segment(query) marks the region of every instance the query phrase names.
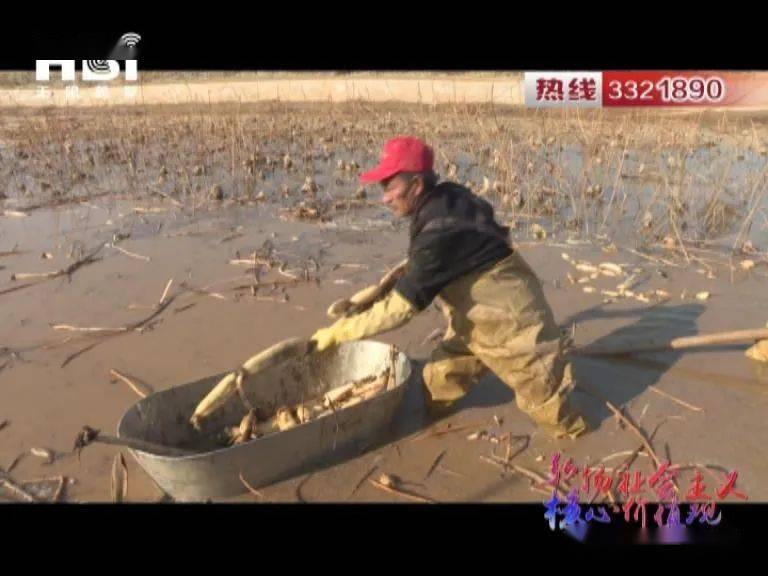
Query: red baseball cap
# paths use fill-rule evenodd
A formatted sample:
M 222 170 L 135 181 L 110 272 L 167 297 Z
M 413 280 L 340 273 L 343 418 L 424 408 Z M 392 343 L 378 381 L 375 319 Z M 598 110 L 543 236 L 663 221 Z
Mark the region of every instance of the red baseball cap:
M 367 183 L 383 181 L 401 172 L 424 172 L 433 170 L 434 156 L 432 149 L 421 140 L 414 137 L 396 137 L 386 142 L 381 155 L 379 165 L 372 170 L 362 174 L 360 178 L 361 182 Z

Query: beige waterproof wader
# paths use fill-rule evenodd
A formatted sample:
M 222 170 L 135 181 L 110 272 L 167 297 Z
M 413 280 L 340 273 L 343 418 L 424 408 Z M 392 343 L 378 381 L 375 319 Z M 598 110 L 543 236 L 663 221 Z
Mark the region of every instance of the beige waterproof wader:
M 569 436 L 573 438 L 588 430 L 587 422 L 577 413 L 570 397 L 573 387 L 571 367 L 562 354 L 563 341 L 538 279 L 523 258 L 515 252 L 489 269 L 459 278 L 443 289 L 439 296 L 449 323 L 447 333 L 423 371 L 430 411 L 440 413 L 463 396 L 488 368 L 515 391 L 517 406 L 555 437 Z

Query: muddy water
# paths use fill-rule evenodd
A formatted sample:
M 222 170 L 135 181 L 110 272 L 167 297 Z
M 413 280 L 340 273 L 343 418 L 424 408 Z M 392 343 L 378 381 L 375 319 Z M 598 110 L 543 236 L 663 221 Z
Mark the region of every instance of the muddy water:
M 139 397 L 122 382 L 110 382 L 111 368 L 142 381 L 157 391 L 229 370 L 258 351 L 288 337 L 307 336 L 329 322 L 324 313 L 330 303 L 378 279 L 407 250 L 407 227 L 379 207 L 332 212 L 330 222 L 283 220 L 284 210 L 308 199 L 299 189 L 307 175 L 315 177 L 321 202 L 350 197 L 357 189 L 357 169 L 344 169 L 352 160 L 365 167 L 376 160 L 381 140 L 396 133 L 418 131 L 439 144 L 439 170 L 446 176 L 450 161 L 458 165 L 457 179 L 480 189 L 484 177 L 520 187 L 527 204 L 517 208 L 490 194 L 504 223 L 518 223 L 513 232 L 520 250 L 541 277 L 558 320 L 580 346 L 760 327 L 766 324 L 765 254 L 752 255 L 757 266 L 744 272 L 739 256 L 727 257 L 739 231 L 738 221 L 698 251 L 690 244 L 691 263 L 669 250 L 657 255 L 686 266 L 659 265 L 633 254 L 642 211 L 650 207 L 658 221 L 667 205 L 644 201 L 676 178 L 664 154 L 683 158 L 687 169 L 679 190 L 697 212 L 713 193 L 730 203 L 741 202 L 765 172 L 765 125 L 758 122 L 746 136 L 736 127 L 702 124 L 700 146 L 687 158 L 676 148 L 655 149 L 657 126 L 687 131 L 692 123 L 636 125 L 638 134 L 653 129 L 621 162 L 622 143 L 592 151 L 567 134 L 553 146 L 540 144 L 560 126 L 557 118 L 498 113 L 501 131 L 488 130 L 489 116 L 463 117 L 434 110 L 414 112 L 383 106 L 372 112 L 362 108 L 302 111 L 283 107 L 260 109 L 168 109 L 149 115 L 117 113 L 102 117 L 1 117 L 0 170 L 4 186 L 1 210 L 20 210 L 38 203 L 69 202 L 60 208 L 31 210 L 26 218 L 0 216 L 0 253 L 17 248 L 21 253 L 0 257 L 0 423 L 0 467 L 26 453 L 11 473 L 18 482 L 63 474 L 77 480 L 65 493 L 67 501 L 104 501 L 110 498 L 110 467 L 117 448 L 93 445 L 82 452 L 80 461 L 70 453 L 76 433 L 86 424 L 113 434 L 122 415 Z M 261 490 L 273 501 L 394 501 L 398 498 L 359 481 L 374 467 L 416 484 L 405 487 L 440 501 L 541 501 L 526 479 L 505 473 L 480 458 L 504 451 L 487 441 L 467 441 L 466 436 L 479 427 L 496 434 L 530 435 L 529 444 L 514 461 L 545 476 L 553 452 L 560 451 L 582 465 L 640 446 L 638 437 L 620 428 L 605 407 L 586 392 L 578 397 L 600 428 L 576 442 L 548 440 L 515 405 L 513 392 L 491 375 L 468 395 L 455 415 L 435 425 L 471 426 L 454 433 L 415 439 L 425 428 L 420 384 L 412 387 L 385 444 L 356 458 Z M 768 369 L 743 357 L 744 345 L 686 352 L 645 354 L 621 359 L 574 358 L 579 386 L 620 406 L 649 434 L 661 423 L 653 442 L 662 460 L 667 455 L 675 463 L 699 462 L 739 471 L 738 487 L 756 501 L 768 499 L 764 451 Z M 671 300 L 655 306 L 630 300 L 604 304 L 600 290 L 615 290 L 619 278 L 595 279 L 595 294 L 569 282 L 567 272 L 579 277 L 560 253 L 596 264 L 605 260 L 643 269 L 639 290 L 665 289 Z M 253 272 L 228 262 L 269 246 L 293 275 L 316 260 L 319 280 L 270 290 L 265 283 L 288 280 L 275 269 L 261 273 L 262 288 L 252 297 Z M 379 338 L 402 348 L 420 369 L 435 343 L 424 341 L 444 320 L 432 306 L 404 328 Z M 52 329 L 55 324 L 116 329 L 148 318 L 171 278 L 171 305 L 144 330 L 98 339 Z M 577 206 L 589 221 L 567 233 L 563 230 L 583 186 L 601 182 L 604 204 Z M 159 501 L 163 495 L 130 457 L 129 501 Z M 12 274 L 60 271 L 101 246 L 96 261 L 70 275 L 35 283 L 10 279 Z M 766 246 L 765 196 L 757 194 L 753 225 L 745 233 L 759 250 Z M 540 212 L 534 196 L 545 187 L 555 189 L 555 214 Z M 537 220 L 549 232 L 546 243 L 531 242 L 528 225 Z M 50 465 L 28 453 L 32 447 L 49 448 L 61 455 Z M 246 174 L 242 164 L 258 147 L 262 160 L 254 174 Z M 511 160 L 506 174 L 493 165 L 494 151 Z M 223 184 L 224 201 L 210 201 L 208 192 L 215 183 Z M 626 202 L 626 214 L 606 211 L 616 186 L 614 206 Z M 584 237 L 605 245 L 611 238 L 619 252 L 605 252 Z M 698 238 L 700 220 L 692 219 L 686 239 Z M 666 392 L 701 410 L 682 406 L 657 392 Z M 651 473 L 649 459 L 640 455 L 636 467 Z M 286 151 L 294 158 L 291 169 L 282 168 Z M 219 293 L 224 299 L 191 291 L 203 288 Z M 712 294 L 706 302 L 692 297 L 703 290 Z M 263 191 L 266 200 L 256 204 L 253 196 Z
M 18 480 L 64 475 L 78 480 L 65 494 L 69 501 L 109 501 L 110 465 L 117 448 L 93 445 L 78 459 L 69 453 L 77 431 L 85 424 L 113 433 L 123 412 L 139 399 L 123 382 L 110 382 L 110 368 L 136 377 L 158 391 L 229 369 L 259 350 L 287 337 L 306 336 L 329 322 L 324 311 L 331 302 L 374 281 L 401 258 L 407 244 L 406 231 L 393 229 L 376 207 L 323 224 L 281 221 L 269 207 L 230 207 L 193 217 L 171 206 L 165 213 L 135 215 L 125 203 L 95 200 L 88 206 L 34 211 L 28 218 L 4 221 L 3 250 L 17 245 L 24 254 L 4 257 L 1 290 L 24 283 L 9 281 L 10 273 L 51 271 L 69 266 L 79 254 L 66 257 L 74 244 L 87 253 L 121 232 L 133 234 L 116 245 L 151 260 L 133 259 L 111 247 L 103 247 L 99 260 L 72 274 L 0 296 L 0 344 L 17 352 L 2 356 L 0 376 L 0 418 L 11 422 L 0 434 L 0 462 L 4 467 L 31 447 L 46 447 L 61 454 L 52 465 L 28 454 L 12 472 Z M 666 446 L 674 463 L 699 462 L 739 471 L 738 486 L 754 500 L 766 500 L 768 471 L 761 447 L 768 436 L 764 415 L 768 402 L 768 372 L 743 356 L 743 346 L 682 353 L 644 354 L 631 359 L 576 358 L 576 374 L 583 386 L 621 406 L 647 431 L 666 419 L 653 440 L 661 458 Z M 731 276 L 727 266 L 713 264 L 714 279 L 691 268 L 662 267 L 667 277 L 658 274 L 659 267 L 626 251 L 607 253 L 589 244 L 544 245 L 523 241 L 519 249 L 539 273 L 560 324 L 574 331 L 576 344 L 615 343 L 621 338 L 670 337 L 763 326 L 766 321 L 765 265 Z M 467 441 L 468 430 L 442 436 L 413 439 L 425 427 L 419 386 L 411 389 L 385 445 L 347 462 L 265 488 L 263 494 L 274 501 L 396 501 L 366 483 L 352 494 L 358 481 L 374 466 L 416 484 L 406 487 L 440 501 L 538 501 L 544 496 L 530 490 L 527 480 L 507 475 L 479 458 L 499 449 L 488 441 Z M 580 395 L 583 406 L 601 422 L 598 430 L 576 442 L 550 440 L 515 407 L 513 393 L 490 375 L 462 403 L 460 411 L 437 426 L 474 424 L 493 433 L 530 434 L 530 445 L 515 461 L 544 475 L 552 452 L 562 451 L 582 465 L 640 445 L 631 431 L 620 430 L 606 409 L 590 396 Z M 664 289 L 673 297 L 657 307 L 632 301 L 603 304 L 600 294 L 588 294 L 565 278 L 571 268 L 560 253 L 595 263 L 610 261 L 642 268 L 648 278 L 639 289 Z M 301 283 L 273 294 L 263 287 L 254 298 L 249 291 L 232 292 L 229 288 L 251 282 L 252 275 L 228 260 L 261 248 L 267 240 L 292 272 L 312 257 L 320 264 L 319 282 Z M 149 316 L 170 278 L 174 279 L 169 295 L 177 297 L 150 330 L 111 337 L 62 367 L 66 358 L 94 339 L 62 342 L 75 334 L 52 330 L 52 325 L 120 327 Z M 380 338 L 400 346 L 420 366 L 434 344 L 423 341 L 443 320 L 432 306 L 405 328 Z M 163 495 L 133 460 L 129 459 L 129 501 L 158 501 Z M 220 292 L 226 300 L 181 291 L 180 283 Z M 652 385 L 704 410 L 696 412 L 650 390 Z M 602 277 L 591 283 L 599 289 L 612 289 L 620 280 Z M 285 278 L 272 270 L 261 277 L 262 283 Z M 713 295 L 704 303 L 692 294 L 706 290 Z M 639 458 L 640 470 L 652 471 L 647 458 Z M 40 259 L 41 252 L 50 252 L 52 260 Z M 440 454 L 440 463 L 426 476 Z

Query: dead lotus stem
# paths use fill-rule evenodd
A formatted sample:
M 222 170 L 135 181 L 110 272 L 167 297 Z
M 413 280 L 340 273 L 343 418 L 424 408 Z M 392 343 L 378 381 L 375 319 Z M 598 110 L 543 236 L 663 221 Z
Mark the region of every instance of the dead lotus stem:
M 508 472 L 509 466 L 505 461 L 501 460 L 498 461 L 493 459 L 486 456 L 481 455 L 479 459 L 498 468 L 503 472 Z
M 4 210 L 3 213 L 4 216 L 14 218 L 25 218 L 29 216 L 30 215 L 25 212 L 10 210 Z
M 440 452 L 435 459 L 428 470 L 424 478 L 425 480 L 428 479 L 435 470 L 439 465 L 441 461 L 447 452 L 447 449 Z
M 181 202 L 178 201 L 166 194 L 158 191 L 155 191 L 151 194 L 159 196 L 169 201 L 175 206 L 181 208 L 185 207 L 184 206 Z
M 619 187 L 621 174 L 627 149 L 629 142 L 625 141 L 618 168 L 616 174 L 611 195 L 601 226 L 602 229 L 605 225 L 611 212 L 615 196 Z
M 41 273 L 16 273 L 11 275 L 11 280 L 22 280 L 41 279 L 45 279 L 57 277 L 61 273 L 58 271 L 53 272 Z
M 261 500 L 266 500 L 262 493 L 255 489 L 244 477 L 242 472 L 239 473 L 239 478 L 244 487 L 248 490 L 248 492 L 256 496 Z
M 128 376 L 121 373 L 116 370 L 112 369 L 110 371 L 110 375 L 126 384 L 138 395 L 143 398 L 145 398 L 154 392 L 154 391 L 145 384 L 136 382 Z
M 2 472 L 0 472 L 0 485 L 17 498 L 25 502 L 32 503 L 36 503 L 38 500 L 32 495 L 10 479 Z
M 377 469 L 379 466 L 375 465 L 366 472 L 366 473 L 358 482 L 353 489 L 349 496 L 350 497 L 354 496 L 354 495 L 359 489 L 370 477 Z
M 608 490 L 607 495 L 607 497 L 614 509 L 614 511 L 618 510 L 618 509 L 615 498 L 612 492 Z
M 672 340 L 646 343 L 614 349 L 601 349 L 579 348 L 573 349 L 573 353 L 581 355 L 615 355 L 666 350 L 671 349 L 681 349 L 722 344 L 730 344 L 768 339 L 768 328 L 760 328 L 718 333 L 676 338 Z
M 0 295 L 6 294 L 17 291 L 21 290 L 34 286 L 40 282 L 29 282 L 31 283 L 24 284 L 17 286 L 16 286 L 0 291 Z
M 206 291 L 215 286 L 221 285 L 244 280 L 244 279 L 251 278 L 251 275 L 248 274 L 244 274 L 213 282 L 209 284 L 202 287 L 201 289 Z
M 403 497 L 410 500 L 422 503 L 435 503 L 435 501 L 430 499 L 419 496 L 393 487 L 387 486 L 373 479 L 368 479 L 368 483 L 380 490 L 395 495 Z
M 103 335 L 101 340 L 95 342 L 81 349 L 67 357 L 60 366 L 63 368 L 75 359 L 86 352 L 94 348 L 109 338 L 133 331 L 142 332 L 143 328 L 158 316 L 176 299 L 175 295 L 167 299 L 163 304 L 156 306 L 153 312 L 147 317 L 122 329 L 118 332 L 112 333 L 107 333 Z
M 26 252 L 17 250 L 13 249 L 15 250 L 5 251 L 0 251 L 0 258 L 5 257 L 19 255 L 23 254 Z
M 219 239 L 219 244 L 222 244 L 243 236 L 243 234 L 241 233 L 236 233 L 225 237 L 220 240 Z
M 515 471 L 537 482 L 546 484 L 547 479 L 535 472 L 521 466 L 514 464 L 509 464 Z
M 650 384 L 649 389 L 654 392 L 669 399 L 674 402 L 693 411 L 702 412 L 704 411 L 704 409 L 693 405 L 686 402 Z
M 631 456 L 637 454 L 639 450 L 626 450 L 611 454 L 601 459 L 599 463 L 605 463 L 613 459 L 624 456 Z M 642 445 L 640 448 L 642 449 Z
M 657 467 L 661 467 L 661 463 L 655 451 L 648 441 L 646 437 L 640 429 L 633 423 L 617 408 L 613 404 L 606 400 L 605 403 L 610 410 L 631 430 L 640 438 L 647 452 L 651 457 Z
M 18 464 L 26 457 L 28 453 L 27 452 L 23 452 L 19 454 L 18 454 L 7 468 L 6 473 L 9 474 L 13 471 Z
M 505 461 L 509 463 L 519 455 L 528 449 L 530 442 L 530 436 L 526 434 L 521 436 L 511 437 L 507 436 L 507 447 L 505 457 Z M 515 438 L 515 443 L 518 440 L 524 440 L 523 446 L 517 450 L 513 453 L 511 452 L 512 448 L 512 438 Z
M 213 298 L 220 300 L 227 300 L 227 298 L 223 295 L 217 292 L 208 291 L 204 291 L 204 295 L 205 294 Z
M 168 293 L 173 282 L 173 278 L 170 278 L 168 282 L 160 299 L 158 305 L 162 305 L 164 302 Z
M 438 465 L 437 470 L 438 470 L 449 475 L 460 478 L 467 478 L 467 476 L 468 475 L 457 472 L 442 465 L 442 463 Z
M 122 452 L 114 457 L 111 478 L 111 487 L 112 501 L 115 503 L 120 503 L 124 502 L 127 495 L 128 487 L 128 472 Z
M 300 278 L 294 274 L 291 273 L 286 270 L 286 264 L 282 262 L 278 269 L 278 272 L 282 275 L 293 280 L 298 281 Z
M 681 235 L 678 228 L 676 221 L 676 217 L 672 216 L 669 220 L 672 225 L 673 229 L 679 243 L 680 248 L 685 258 L 687 263 L 690 264 L 691 262 L 691 258 L 688 253 L 686 249 Z
M 131 252 L 120 247 L 115 245 L 113 242 L 110 246 L 125 255 L 132 258 L 145 261 L 147 262 L 151 261 L 151 258 Z
M 256 284 L 256 288 L 271 288 L 273 289 L 279 286 L 296 286 L 300 280 L 287 280 L 285 281 L 277 280 L 269 282 L 260 282 Z M 239 285 L 229 289 L 231 291 L 249 290 L 255 285 L 252 283 L 247 284 Z
M 81 267 L 91 263 L 95 260 L 96 255 L 100 252 L 104 245 L 101 246 L 89 254 L 65 268 L 57 271 L 45 273 L 20 273 L 11 275 L 11 280 L 15 280 L 32 279 L 36 278 L 41 279 L 50 279 L 65 275 L 70 276 Z
M 52 502 L 57 503 L 60 501 L 64 488 L 68 480 L 66 476 L 58 476 L 58 484 L 56 489 L 52 497 Z
M 651 456 L 646 452 L 645 454 L 643 451 L 645 447 L 644 444 L 640 444 L 635 450 L 630 453 L 629 457 L 620 464 L 616 469 L 616 471 L 628 471 L 638 457 L 642 455 L 649 458 Z M 649 441 L 652 442 L 661 426 L 667 420 L 665 419 L 657 425 L 653 432 L 650 436 Z M 677 483 L 673 481 L 676 490 L 678 490 Z M 609 489 L 609 496 L 613 497 L 613 493 Z
M 221 300 L 228 300 L 225 296 L 220 293 L 211 291 L 205 288 L 196 288 L 187 286 L 183 284 L 183 287 L 190 292 L 195 294 L 209 296 Z
M 127 327 L 112 328 L 96 327 L 80 327 L 63 324 L 52 325 L 52 328 L 57 331 L 85 332 L 98 333 L 116 333 L 129 331 Z
M 547 486 L 547 479 L 535 472 L 521 466 L 509 463 L 499 457 L 491 455 L 490 458 L 482 456 L 480 458 L 487 462 L 501 467 L 505 471 L 510 470 L 528 478 L 530 480 L 536 484 L 542 486 Z M 559 487 L 552 487 L 557 490 L 558 495 L 563 499 L 567 499 L 567 494 Z
M 679 268 L 684 268 L 684 266 L 670 261 L 663 258 L 651 256 L 630 248 L 627 248 L 627 251 L 640 257 L 646 260 L 659 264 L 664 264 L 672 267 Z
M 465 431 L 471 429 L 483 428 L 484 423 L 478 423 L 453 427 L 451 426 L 438 430 L 429 430 L 419 433 L 410 440 L 411 442 L 430 437 L 436 437 L 456 432 Z

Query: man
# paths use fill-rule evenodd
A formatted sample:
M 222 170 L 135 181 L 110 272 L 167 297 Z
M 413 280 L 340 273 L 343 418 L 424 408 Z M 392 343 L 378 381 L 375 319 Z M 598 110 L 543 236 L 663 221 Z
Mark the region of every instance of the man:
M 379 166 L 361 176 L 362 183 L 380 182 L 384 188 L 383 202 L 398 216 L 411 218 L 407 270 L 389 294 L 366 311 L 337 321 L 331 326 L 318 331 L 311 337 L 320 351 L 342 342 L 369 337 L 402 326 L 438 297 L 448 321 L 447 333 L 423 371 L 430 413 L 445 413 L 489 369 L 515 390 L 517 406 L 555 437 L 567 436 L 574 438 L 588 429 L 587 423 L 574 409 L 570 395 L 573 388 L 570 366 L 563 357 L 561 334 L 536 276 L 521 256 L 510 247 L 509 229 L 496 223 L 491 205 L 463 186 L 450 182 L 437 183 L 433 168 L 434 157 L 431 149 L 416 137 L 399 137 L 386 142 Z

